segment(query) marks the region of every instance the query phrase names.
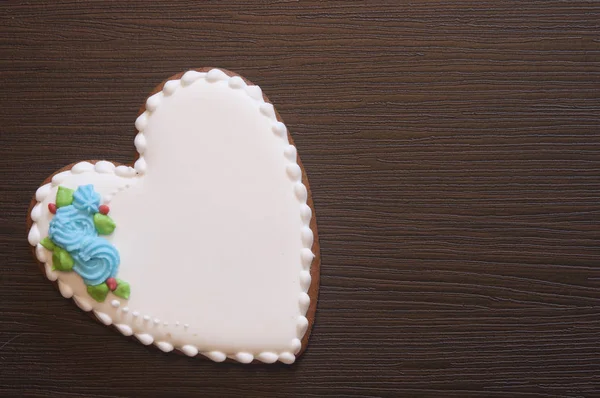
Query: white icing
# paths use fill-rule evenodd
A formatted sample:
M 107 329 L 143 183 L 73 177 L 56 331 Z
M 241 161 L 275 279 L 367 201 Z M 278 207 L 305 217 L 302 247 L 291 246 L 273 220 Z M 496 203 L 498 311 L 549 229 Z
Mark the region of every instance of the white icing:
M 222 70 L 214 69 L 207 73 L 188 71 L 181 79 L 166 82 L 162 91 L 147 98 L 145 112 L 136 119 L 137 134 L 134 143 L 140 155 L 133 167 L 116 165 L 106 161 L 77 163 L 71 169 L 57 174 L 36 192 L 37 203 L 30 214 L 34 222 L 27 238 L 36 249 L 36 257 L 45 264 L 47 278 L 58 281 L 62 296 L 71 297 L 85 311 L 93 310 L 97 318 L 106 325 L 113 324 L 124 335 L 134 335 L 144 345 L 154 344 L 165 353 L 177 348 L 189 356 L 203 355 L 217 362 L 230 358 L 246 364 L 253 361 L 293 363 L 309 324 L 305 315 L 310 304 L 307 292 L 311 282 L 309 269 L 314 257 L 311 249 L 314 237 L 309 224 L 313 213 L 307 203 L 307 188 L 301 183 L 302 171 L 297 162 L 296 148 L 288 143 L 286 126 L 277 120 L 274 107 L 264 101 L 260 87 L 248 85 L 239 76 L 229 77 Z M 107 238 L 120 250 L 121 262 L 118 277 L 130 283 L 132 292 L 129 300 L 117 300 L 111 292 L 105 302 L 98 303 L 88 296 L 85 285 L 76 273 L 52 271 L 51 254 L 38 243 L 46 236 L 51 216 L 47 205 L 54 202 L 59 184 L 74 189 L 80 185 L 92 184 L 105 201 L 110 201 L 110 214 L 118 228 Z
M 41 218 L 42 214 L 42 209 L 41 207 L 42 205 L 38 203 L 33 208 L 31 214 L 31 218 L 33 222 L 37 221 Z
M 52 178 L 52 185 L 58 185 L 64 181 L 71 173 L 70 169 L 69 171 L 65 171 L 55 174 Z
M 163 87 L 163 91 L 162 91 L 164 95 L 172 95 L 179 86 L 180 85 L 179 80 L 172 80 L 166 82 Z
M 116 166 L 112 163 L 107 161 L 100 161 L 95 164 L 95 168 L 97 172 L 102 173 L 110 173 L 114 172 Z
M 133 334 L 133 330 L 132 329 L 129 325 L 123 324 L 118 324 L 114 326 L 125 336 L 130 336 Z
M 34 224 L 30 230 L 28 236 L 28 240 L 30 244 L 30 245 L 35 246 L 41 241 L 40 233 L 39 229 L 35 223 Z
M 37 189 L 35 196 L 36 196 L 36 200 L 39 202 L 43 201 L 49 194 L 51 189 L 51 184 L 46 184 Z
M 301 234 L 303 243 L 304 243 L 305 247 L 312 247 L 313 241 L 313 233 L 309 226 L 305 226 L 301 228 L 303 229 Z
M 227 357 L 224 352 L 216 351 L 213 351 L 209 352 L 202 352 L 203 355 L 216 362 L 223 362 Z
M 173 345 L 167 342 L 163 341 L 159 342 L 157 342 L 156 345 L 161 351 L 165 352 L 169 352 L 173 350 L 174 349 Z
M 295 362 L 295 355 L 289 352 L 284 352 L 279 355 L 279 360 L 284 363 L 289 364 L 291 364 Z
M 64 298 L 71 298 L 73 295 L 73 291 L 70 286 L 65 283 L 61 281 L 59 281 L 58 284 L 59 290 Z
M 146 128 L 148 120 L 148 111 L 144 112 L 136 119 L 135 124 L 136 129 L 141 132 L 142 131 Z
M 264 363 L 273 363 L 277 361 L 278 359 L 278 355 L 274 353 L 270 352 L 264 352 L 260 354 L 259 354 L 257 358 L 260 361 Z
M 286 126 L 282 123 L 281 122 L 277 122 L 275 123 L 274 123 L 272 128 L 273 132 L 282 137 L 286 136 L 287 134 L 287 130 Z M 296 154 L 294 150 L 294 158 L 290 160 L 296 161 L 295 156 Z
M 44 247 L 39 244 L 38 244 L 35 249 L 36 257 L 40 262 L 45 263 L 47 258 L 48 258 L 47 254 L 48 252 Z
M 147 99 L 146 105 L 146 109 L 151 112 L 155 110 L 158 106 L 161 100 L 162 100 L 163 94 L 162 92 L 158 92 Z
M 307 293 L 302 292 L 299 296 L 300 313 L 305 315 L 307 311 L 310 304 L 310 298 Z
M 198 350 L 196 347 L 189 345 L 183 345 L 185 346 L 181 347 L 181 351 L 185 354 L 192 357 L 197 355 L 198 354 Z
M 307 224 L 309 223 L 312 216 L 312 212 L 311 208 L 307 205 L 301 205 L 301 215 L 303 222 L 305 222 Z
M 248 95 L 252 98 L 256 100 L 261 101 L 263 100 L 263 96 L 262 91 L 259 86 L 255 85 L 251 85 L 253 86 L 245 86 L 245 90 Z
M 134 167 L 137 173 L 144 174 L 146 170 L 146 164 L 145 160 L 141 155 L 140 158 L 135 162 Z
M 291 145 L 288 145 L 284 150 L 284 155 L 291 161 L 295 162 L 297 157 L 297 152 L 295 146 Z
M 291 349 L 294 354 L 297 354 L 301 349 L 301 340 L 296 338 L 297 339 L 293 339 L 291 343 Z
M 250 363 L 254 360 L 254 356 L 252 354 L 245 352 L 239 352 L 233 356 L 234 359 L 241 363 Z
M 301 250 L 302 263 L 304 267 L 305 268 L 309 268 L 314 258 L 314 255 L 310 249 L 306 248 L 305 248 Z
M 217 82 L 221 80 L 227 80 L 230 78 L 229 77 L 226 73 L 219 69 L 211 69 L 206 75 L 206 81 L 210 82 L 211 83 Z
M 299 338 L 303 337 L 307 330 L 308 326 L 308 322 L 307 318 L 303 316 L 299 316 L 297 319 L 297 333 Z
M 153 343 L 155 341 L 154 340 L 153 336 L 147 333 L 141 333 L 139 334 L 135 334 L 135 336 L 141 343 L 145 345 L 149 345 Z
M 115 173 L 116 175 L 122 177 L 131 177 L 135 176 L 136 172 L 134 168 L 127 166 L 121 165 L 117 167 L 116 166 Z
M 91 299 L 85 298 L 81 296 L 78 295 L 74 295 L 73 298 L 77 306 L 83 310 L 87 312 L 92 310 L 92 308 Z
M 269 103 L 264 103 L 260 105 L 260 110 L 263 114 L 271 119 L 276 119 L 276 117 L 273 105 Z
M 287 169 L 287 172 L 291 179 L 296 180 L 300 180 L 301 176 L 301 171 L 300 167 L 296 164 L 289 164 L 286 169 Z
M 231 88 L 240 88 L 244 87 L 245 84 L 242 78 L 238 76 L 235 76 L 230 78 L 228 83 Z
M 72 167 L 71 172 L 76 174 L 88 171 L 93 171 L 95 166 L 91 163 L 87 162 L 80 162 L 78 163 Z
M 310 272 L 304 270 L 300 272 L 300 282 L 303 289 L 303 290 L 308 291 L 311 281 L 311 277 Z
M 135 144 L 136 149 L 139 153 L 143 153 L 145 151 L 146 145 L 146 140 L 144 135 L 142 134 L 137 134 L 137 135 L 134 141 L 134 146 Z
M 189 85 L 201 78 L 206 76 L 206 73 L 191 70 L 184 73 L 184 74 L 181 79 L 181 84 L 184 85 Z M 153 109 L 148 109 L 151 110 Z
M 106 325 L 108 325 L 112 324 L 112 319 L 108 314 L 101 312 L 99 312 L 95 311 L 95 314 L 98 319 L 103 323 Z
M 52 268 L 50 264 L 46 263 L 45 266 L 45 270 L 47 278 L 51 281 L 56 281 L 58 278 L 58 273 L 52 270 Z M 81 305 L 78 304 L 79 307 L 83 309 Z M 83 310 L 88 311 L 90 310 L 85 310 L 85 309 Z
M 302 202 L 306 202 L 307 198 L 307 190 L 303 183 L 297 182 L 294 187 L 294 191 L 298 200 Z M 308 207 L 308 211 L 310 211 L 310 207 Z

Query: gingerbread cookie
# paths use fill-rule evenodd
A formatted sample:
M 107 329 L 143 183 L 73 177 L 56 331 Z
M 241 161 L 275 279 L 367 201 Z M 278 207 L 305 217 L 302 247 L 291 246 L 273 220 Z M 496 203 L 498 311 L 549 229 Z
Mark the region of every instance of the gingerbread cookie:
M 28 239 L 49 280 L 56 282 L 63 297 L 72 299 L 83 311 L 91 311 L 99 321 L 146 345 L 154 344 L 164 352 L 177 350 L 189 356 L 201 355 L 218 362 L 230 359 L 244 363 L 281 361 L 290 364 L 305 349 L 316 306 L 320 263 L 316 225 L 307 179 L 285 125 L 259 87 L 228 71 L 206 68 L 172 76 L 151 95 L 135 123 L 138 132 L 134 140 L 138 155 L 134 165 L 120 165 L 107 161 L 80 161 L 55 173 L 36 191 L 30 214 Z

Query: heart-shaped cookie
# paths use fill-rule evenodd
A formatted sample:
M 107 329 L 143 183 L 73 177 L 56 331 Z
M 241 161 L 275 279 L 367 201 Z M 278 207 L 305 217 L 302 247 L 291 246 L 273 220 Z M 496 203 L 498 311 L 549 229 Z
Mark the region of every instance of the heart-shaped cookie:
M 56 282 L 63 297 L 72 298 L 82 310 L 91 311 L 104 325 L 112 325 L 127 337 L 133 335 L 144 345 L 154 344 L 165 353 L 176 349 L 190 356 L 202 355 L 220 363 L 228 358 L 241 362 L 290 363 L 305 349 L 316 306 L 319 270 L 319 260 L 316 225 L 308 183 L 288 131 L 259 87 L 228 71 L 206 68 L 175 75 L 156 89 L 134 124 L 138 130 L 134 143 L 139 155 L 133 166 L 117 165 L 107 161 L 85 161 L 72 164 L 53 175 L 36 191 L 30 214 L 28 239 L 49 280 Z

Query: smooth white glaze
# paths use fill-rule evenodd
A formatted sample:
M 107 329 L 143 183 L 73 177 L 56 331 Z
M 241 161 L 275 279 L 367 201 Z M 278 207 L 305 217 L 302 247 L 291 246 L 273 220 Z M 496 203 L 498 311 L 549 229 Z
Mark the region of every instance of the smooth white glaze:
M 214 69 L 206 73 L 189 71 L 179 80 L 168 81 L 160 92 L 148 98 L 145 111 L 135 122 L 138 133 L 133 142 L 140 155 L 133 168 L 102 161 L 95 164 L 81 162 L 53 177 L 52 182 L 39 188 L 31 217 L 34 222 L 28 237 L 50 280 L 58 280 L 61 295 L 72 298 L 85 311 L 93 310 L 97 318 L 106 325 L 112 324 L 125 335 L 134 335 L 143 345 L 154 344 L 166 353 L 177 348 L 190 357 L 200 353 L 217 362 L 230 358 L 246 364 L 253 361 L 293 363 L 309 323 L 305 316 L 309 305 L 310 267 L 314 256 L 312 252 L 313 233 L 309 226 L 313 211 L 306 205 L 307 191 L 301 180 L 301 170 L 296 161 L 296 149 L 288 143 L 286 126 L 277 120 L 273 106 L 264 102 L 260 88 L 248 85 L 239 77 L 229 77 L 222 70 Z M 121 260 L 118 277 L 131 283 L 131 297 L 127 301 L 110 294 L 102 304 L 88 296 L 83 281 L 76 273 L 52 271 L 51 254 L 38 243 L 47 235 L 50 214 L 48 204 L 54 202 L 58 184 L 71 188 L 91 183 L 108 204 L 117 228 L 108 239 L 119 249 Z

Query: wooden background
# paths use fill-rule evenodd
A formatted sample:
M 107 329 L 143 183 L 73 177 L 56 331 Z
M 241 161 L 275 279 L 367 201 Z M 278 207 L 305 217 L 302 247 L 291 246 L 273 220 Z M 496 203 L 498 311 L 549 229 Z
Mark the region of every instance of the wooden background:
M 600 3 L 584 1 L 294 1 L 190 2 L 1 1 L 0 5 L 0 268 L 0 397 L 148 397 L 152 396 L 287 397 L 600 397 Z M 219 66 L 239 73 L 262 87 L 289 126 L 310 179 L 318 218 L 322 258 L 322 280 L 315 326 L 307 352 L 294 366 L 220 364 L 168 354 L 135 343 L 94 321 L 58 293 L 39 271 L 26 241 L 26 209 L 35 190 L 50 172 L 76 160 L 104 158 L 125 163 L 133 159 L 134 119 L 153 86 L 174 73 L 201 66 Z

